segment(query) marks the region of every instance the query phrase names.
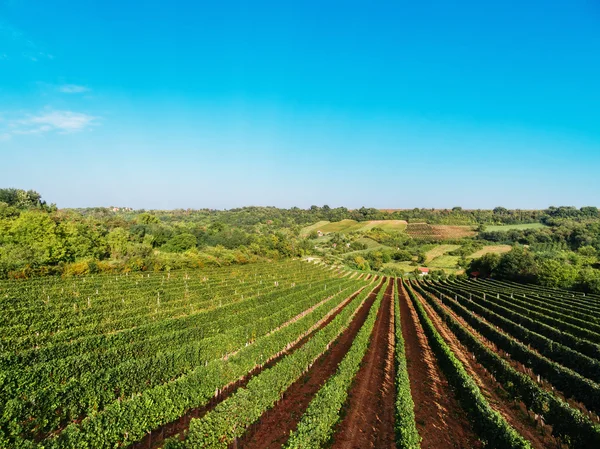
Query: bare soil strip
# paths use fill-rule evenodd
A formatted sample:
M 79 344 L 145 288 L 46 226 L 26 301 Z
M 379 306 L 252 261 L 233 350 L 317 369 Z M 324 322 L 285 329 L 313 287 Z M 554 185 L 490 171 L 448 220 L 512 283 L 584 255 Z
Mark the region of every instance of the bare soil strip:
M 448 328 L 444 322 L 418 292 L 415 292 L 420 301 L 434 325 L 456 356 L 463 364 L 467 372 L 475 381 L 493 409 L 499 412 L 507 421 L 513 427 L 531 443 L 535 449 L 550 448 L 557 448 L 561 447 L 556 439 L 551 436 L 551 430 L 547 426 L 543 433 L 541 428 L 536 428 L 535 421 L 516 403 L 509 399 L 508 395 L 488 371 L 475 360 L 473 354 L 468 351 Z
M 410 381 L 411 391 L 415 405 L 415 416 L 418 432 L 422 438 L 421 449 L 466 448 L 481 448 L 482 444 L 477 437 L 460 405 L 453 394 L 452 390 L 440 369 L 412 304 L 400 281 L 398 285 L 399 291 L 402 326 L 402 331 L 405 342 L 408 372 Z
M 228 385 L 215 396 L 209 403 L 202 407 L 196 408 L 189 411 L 177 420 L 162 426 L 154 430 L 148 434 L 140 441 L 131 446 L 134 449 L 149 449 L 161 447 L 165 439 L 178 434 L 188 429 L 191 420 L 195 418 L 200 418 L 213 409 L 220 403 L 229 397 L 239 388 L 245 387 L 252 378 L 260 373 L 264 370 L 273 366 L 285 356 L 293 352 L 303 346 L 312 336 L 316 332 L 325 326 L 335 318 L 347 304 L 359 294 L 362 288 L 355 292 L 327 314 L 326 316 L 309 329 L 307 333 L 294 342 L 290 343 L 286 349 L 282 351 L 264 364 L 251 371 L 245 376 L 237 381 Z M 297 316 L 290 321 L 298 320 Z M 370 288 L 368 285 L 363 288 Z
M 394 398 L 394 346 L 393 311 L 393 280 L 390 280 L 380 307 L 368 350 L 351 388 L 346 406 L 346 413 L 334 436 L 333 449 L 364 449 L 368 448 L 395 449 L 394 418 L 395 403 Z
M 383 283 L 382 281 L 377 288 L 370 295 L 358 311 L 348 329 L 332 344 L 330 349 L 318 359 L 307 373 L 286 390 L 283 399 L 265 413 L 258 422 L 251 426 L 234 447 L 249 449 L 271 449 L 280 448 L 288 439 L 291 431 L 296 429 L 302 415 L 315 395 L 330 376 L 335 373 L 339 364 L 349 349 L 356 335 L 366 320 L 369 311 Z

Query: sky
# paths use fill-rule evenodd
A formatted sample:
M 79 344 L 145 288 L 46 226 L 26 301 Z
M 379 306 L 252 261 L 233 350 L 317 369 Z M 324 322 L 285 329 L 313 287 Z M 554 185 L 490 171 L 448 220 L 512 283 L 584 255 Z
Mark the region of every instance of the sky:
M 391 208 L 436 207 L 492 208 L 498 206 L 527 209 L 563 205 L 600 205 L 600 0 L 412 1 L 220 1 L 216 2 L 83 0 L 0 0 L 0 186 L 38 190 L 46 200 L 61 207 L 126 206 L 138 209 L 212 208 L 219 209 L 255 205 L 310 207 L 314 205 Z

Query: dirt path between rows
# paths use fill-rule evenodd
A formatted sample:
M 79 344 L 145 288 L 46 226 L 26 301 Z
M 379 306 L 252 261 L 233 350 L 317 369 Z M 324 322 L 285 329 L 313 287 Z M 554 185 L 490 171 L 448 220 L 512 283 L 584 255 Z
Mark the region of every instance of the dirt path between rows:
M 227 386 L 205 406 L 196 408 L 189 411 L 177 420 L 159 427 L 148 434 L 140 441 L 132 445 L 132 449 L 151 449 L 161 447 L 165 439 L 181 433 L 188 429 L 191 420 L 195 418 L 200 418 L 213 409 L 220 403 L 229 397 L 239 388 L 245 387 L 251 379 L 265 370 L 273 366 L 285 356 L 293 352 L 303 346 L 317 331 L 321 329 L 334 319 L 348 303 L 358 295 L 364 289 L 360 288 L 327 314 L 327 315 L 313 326 L 307 333 L 264 364 L 254 369 L 245 376 L 237 381 Z M 297 320 L 298 316 L 289 321 L 291 322 Z M 368 284 L 365 288 L 371 288 Z
M 295 430 L 302 415 L 314 396 L 329 377 L 335 373 L 339 364 L 349 349 L 356 335 L 367 318 L 370 309 L 376 297 L 384 282 L 382 281 L 366 300 L 357 312 L 351 324 L 331 346 L 330 350 L 325 353 L 315 362 L 307 373 L 286 390 L 283 399 L 265 413 L 258 422 L 251 426 L 234 447 L 248 449 L 271 449 L 280 448 L 288 439 L 291 431 Z
M 394 398 L 394 339 L 393 316 L 393 293 L 394 281 L 390 280 L 380 307 L 367 352 L 352 385 L 346 407 L 346 413 L 334 436 L 333 449 L 365 449 L 369 448 L 386 449 L 395 449 L 394 418 L 395 403 Z
M 428 342 L 413 305 L 400 282 L 398 283 L 399 293 L 402 331 L 405 342 L 407 365 L 412 395 L 415 406 L 415 419 L 419 434 L 422 438 L 421 449 L 467 448 L 481 448 L 482 444 L 478 439 L 447 381 L 437 364 L 435 356 Z
M 484 337 L 455 312 L 436 297 L 436 301 L 450 314 L 473 334 L 485 345 L 501 357 L 516 370 L 526 375 L 548 392 L 558 397 L 569 404 L 573 408 L 578 410 L 584 414 L 589 416 L 594 422 L 600 422 L 600 416 L 595 412 L 590 410 L 582 403 L 571 397 L 566 396 L 562 391 L 557 389 L 552 383 L 543 378 L 537 376 L 533 369 L 514 359 L 505 351 L 500 349 L 492 342 Z M 497 331 L 510 338 L 514 338 L 504 330 L 486 320 L 486 318 L 470 310 L 469 311 L 483 322 L 484 322 L 495 328 Z M 542 355 L 534 348 L 528 347 L 530 351 L 535 353 L 542 358 L 547 358 Z M 521 408 L 526 409 L 524 403 Z
M 507 393 L 503 391 L 498 383 L 485 368 L 474 360 L 473 355 L 460 342 L 428 303 L 423 299 L 419 293 L 415 292 L 428 315 L 438 331 L 457 357 L 463 364 L 469 375 L 474 379 L 493 409 L 497 411 L 506 419 L 509 424 L 529 441 L 535 449 L 552 448 L 560 448 L 559 442 L 551 437 L 548 427 L 544 435 L 533 425 L 529 416 L 515 402 L 508 399 Z

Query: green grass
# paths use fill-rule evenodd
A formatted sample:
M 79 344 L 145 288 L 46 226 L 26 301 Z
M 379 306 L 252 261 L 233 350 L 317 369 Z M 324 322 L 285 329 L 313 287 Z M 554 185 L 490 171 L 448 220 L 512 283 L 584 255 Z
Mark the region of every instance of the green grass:
M 503 225 L 497 225 L 485 226 L 485 231 L 505 231 L 515 230 L 538 229 L 546 227 L 541 223 L 527 223 L 525 224 Z
M 376 243 L 378 244 L 375 246 L 368 247 L 367 249 L 362 250 L 350 251 L 346 253 L 342 254 L 345 256 L 346 255 L 359 255 L 368 253 L 373 251 L 382 250 L 389 250 L 393 249 L 389 247 L 381 244 Z
M 410 264 L 412 263 L 407 261 L 408 262 L 392 262 L 386 263 L 385 262 L 384 267 L 389 267 L 398 269 L 404 272 L 405 273 L 411 273 L 418 267 Z
M 354 220 L 347 219 L 337 222 L 330 222 L 319 229 L 325 233 L 337 232 L 342 233 L 348 233 L 358 229 L 358 228 L 362 227 L 362 223 L 360 223 Z
M 412 274 L 417 267 L 409 262 L 390 262 L 383 265 L 388 268 L 395 268 L 399 270 L 404 273 L 408 273 Z M 442 258 L 442 263 L 449 266 L 433 266 L 429 263 L 428 266 L 431 270 L 442 270 L 448 274 L 456 274 L 464 272 L 456 267 L 456 261 L 453 262 L 449 261 L 444 262 Z M 458 261 L 458 257 L 454 256 L 441 256 L 447 258 L 454 258 Z
M 427 264 L 428 267 L 435 269 L 441 269 L 439 268 L 457 270 L 456 265 L 459 259 L 459 256 L 442 255 L 442 256 L 437 257 Z
M 357 242 L 367 245 L 367 249 L 371 249 L 383 247 L 385 246 L 381 244 L 372 239 L 366 237 L 362 237 L 358 239 L 357 238 Z
M 301 235 L 305 236 L 309 234 L 313 231 L 318 230 L 323 226 L 331 222 L 328 221 L 320 221 L 314 224 L 303 228 L 300 232 Z
M 490 245 L 483 248 L 468 256 L 468 258 L 479 258 L 486 254 L 491 253 L 495 253 L 500 254 L 505 253 L 511 250 L 513 248 L 509 245 Z
M 426 263 L 430 262 L 437 258 L 438 258 L 451 251 L 458 249 L 462 245 L 441 244 L 443 245 L 438 245 L 433 248 L 425 253 L 426 257 Z
M 367 231 L 376 227 L 380 228 L 387 231 L 399 231 L 401 232 L 405 230 L 407 226 L 407 222 L 403 220 L 373 220 L 359 223 L 364 225 L 360 228 L 356 230 L 361 231 Z
M 388 231 L 398 231 L 403 232 L 406 228 L 406 222 L 402 220 L 377 220 L 358 222 L 354 220 L 347 219 L 337 222 L 321 221 L 309 226 L 305 227 L 301 230 L 301 235 L 308 235 L 310 232 L 320 230 L 324 233 L 331 233 L 335 232 L 344 233 L 348 233 L 356 231 L 361 232 L 366 232 L 375 227 L 379 227 Z

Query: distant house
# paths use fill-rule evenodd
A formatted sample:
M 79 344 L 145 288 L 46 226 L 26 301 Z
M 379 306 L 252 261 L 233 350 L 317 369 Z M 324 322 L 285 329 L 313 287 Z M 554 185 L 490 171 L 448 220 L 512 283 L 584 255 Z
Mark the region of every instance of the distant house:
M 476 271 L 474 271 L 470 273 L 472 277 L 478 278 L 480 276 L 480 272 Z
M 318 237 L 322 237 L 323 236 L 323 232 L 320 230 L 318 230 L 317 233 Z
M 421 276 L 425 276 L 429 274 L 429 268 L 419 267 L 418 269 L 420 277 Z
M 129 207 L 121 207 L 111 206 L 108 208 L 114 212 L 125 211 L 133 211 L 133 208 Z

